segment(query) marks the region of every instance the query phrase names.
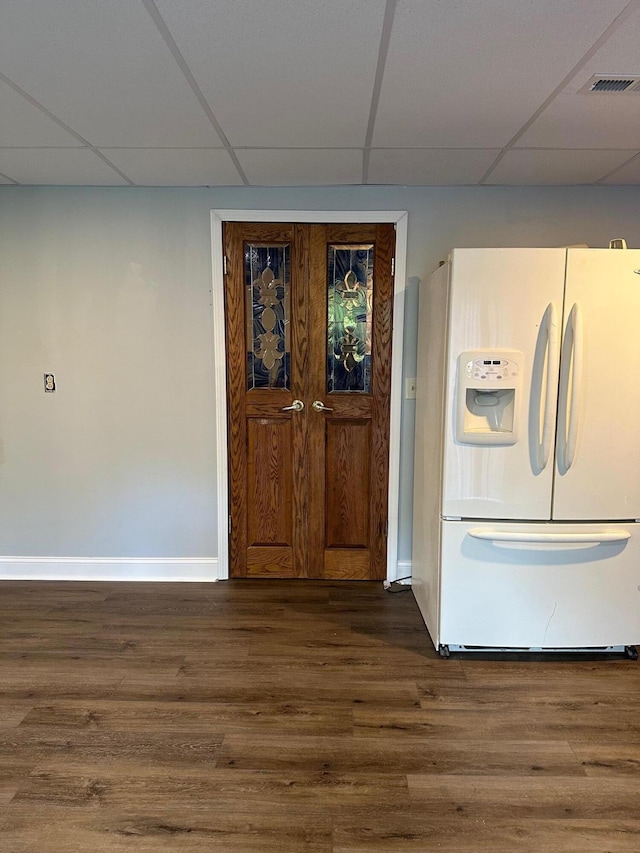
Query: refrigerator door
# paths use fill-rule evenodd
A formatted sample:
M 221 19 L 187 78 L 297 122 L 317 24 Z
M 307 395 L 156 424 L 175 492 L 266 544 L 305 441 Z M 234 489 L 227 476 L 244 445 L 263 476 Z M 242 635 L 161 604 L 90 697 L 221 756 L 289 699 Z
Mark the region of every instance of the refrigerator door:
M 442 534 L 442 570 L 439 644 L 515 648 L 572 648 L 632 645 L 640 642 L 640 621 L 638 617 L 640 572 L 640 524 L 525 524 L 481 521 L 477 522 L 444 522 Z
M 442 513 L 445 517 L 550 520 L 558 370 L 566 249 L 456 249 L 452 254 L 449 315 Z M 503 363 L 509 368 L 506 376 L 497 371 Z M 481 370 L 486 362 L 490 372 Z
M 565 324 L 560 381 L 556 466 L 552 518 L 559 520 L 623 520 L 640 518 L 640 250 L 596 250 L 570 249 L 568 253 L 565 307 Z

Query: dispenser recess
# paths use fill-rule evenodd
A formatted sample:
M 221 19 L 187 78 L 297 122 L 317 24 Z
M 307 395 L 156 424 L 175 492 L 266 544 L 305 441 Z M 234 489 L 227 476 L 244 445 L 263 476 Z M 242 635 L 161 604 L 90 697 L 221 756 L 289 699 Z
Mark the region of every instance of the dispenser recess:
M 515 350 L 489 349 L 462 352 L 458 357 L 457 370 L 456 438 L 459 443 L 485 445 L 512 445 L 517 441 L 523 354 Z

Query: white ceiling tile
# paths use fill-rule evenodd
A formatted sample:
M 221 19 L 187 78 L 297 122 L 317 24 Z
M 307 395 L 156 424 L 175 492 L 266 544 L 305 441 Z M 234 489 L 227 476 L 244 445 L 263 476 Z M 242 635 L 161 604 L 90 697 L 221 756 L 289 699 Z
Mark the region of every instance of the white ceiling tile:
M 216 146 L 220 140 L 142 3 L 129 0 L 33 0 L 22 2 L 15 0 L 0 7 L 0 70 L 29 94 L 93 145 L 148 146 Z
M 608 177 L 604 179 L 601 183 L 611 185 L 631 185 L 640 184 L 640 155 L 623 166 Z
M 350 149 L 260 149 L 235 151 L 251 185 L 274 186 L 317 186 L 343 184 L 360 184 L 362 180 L 362 151 Z
M 238 185 L 243 183 L 239 173 L 227 151 L 223 149 L 149 149 L 108 148 L 102 149 L 105 156 L 128 176 L 135 184 L 145 186 L 219 186 Z
M 394 184 L 420 186 L 455 185 L 476 184 L 499 154 L 500 149 L 371 149 L 368 179 L 368 184 Z
M 486 184 L 519 185 L 568 185 L 594 183 L 627 160 L 635 152 L 624 150 L 594 150 L 510 149 L 505 155 L 487 179 Z
M 84 148 L 18 148 L 10 149 L 0 149 L 0 172 L 22 184 L 47 185 L 93 185 L 102 186 L 127 184 L 124 180 L 92 151 Z
M 384 0 L 257 0 L 182 0 L 155 0 L 160 11 L 229 141 L 235 146 L 276 147 L 362 146 L 365 142 L 385 6 Z
M 623 25 L 618 28 L 518 141 L 518 145 L 525 147 L 558 147 L 607 148 L 640 147 L 640 94 L 588 94 L 580 91 L 593 75 L 640 75 L 640 11 L 624 20 Z
M 559 95 L 518 141 L 516 147 L 581 148 L 599 148 L 640 147 L 640 94 L 564 94 Z
M 0 80 L 0 146 L 81 146 L 80 142 L 72 135 L 6 84 Z
M 626 0 L 476 0 L 402 0 L 397 6 L 372 144 L 378 147 L 502 147 L 511 139 L 624 8 Z

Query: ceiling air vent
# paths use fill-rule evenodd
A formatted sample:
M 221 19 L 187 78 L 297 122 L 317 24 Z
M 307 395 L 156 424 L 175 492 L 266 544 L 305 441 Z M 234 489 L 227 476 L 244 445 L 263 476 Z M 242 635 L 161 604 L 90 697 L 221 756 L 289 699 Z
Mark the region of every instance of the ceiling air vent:
M 615 94 L 638 92 L 640 93 L 640 75 L 594 75 L 579 91 L 583 93 L 592 93 Z

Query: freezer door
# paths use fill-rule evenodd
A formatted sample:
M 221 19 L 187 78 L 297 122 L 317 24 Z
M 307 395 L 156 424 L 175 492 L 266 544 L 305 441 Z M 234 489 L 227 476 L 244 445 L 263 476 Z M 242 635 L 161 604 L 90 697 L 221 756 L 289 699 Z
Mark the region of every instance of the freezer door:
M 536 519 L 549 520 L 551 512 L 557 381 L 566 249 L 457 249 L 452 254 L 449 314 L 442 515 L 450 517 Z M 515 363 L 518 373 L 513 382 L 494 371 L 503 398 L 497 394 L 495 405 L 483 388 L 492 375 L 482 373 L 483 353 L 492 370 L 495 362 Z M 503 444 L 499 435 L 481 435 L 482 425 L 504 415 L 505 440 Z M 460 419 L 468 416 L 469 433 L 466 437 Z M 473 430 L 478 430 L 478 442 L 474 441 Z M 472 356 L 480 350 L 477 360 Z
M 439 643 L 516 648 L 565 648 L 633 645 L 640 642 L 640 524 L 514 524 L 495 522 L 444 522 L 442 535 L 441 598 Z
M 558 426 L 553 518 L 559 520 L 640 519 L 640 250 L 568 250 L 564 332 L 558 408 Z

